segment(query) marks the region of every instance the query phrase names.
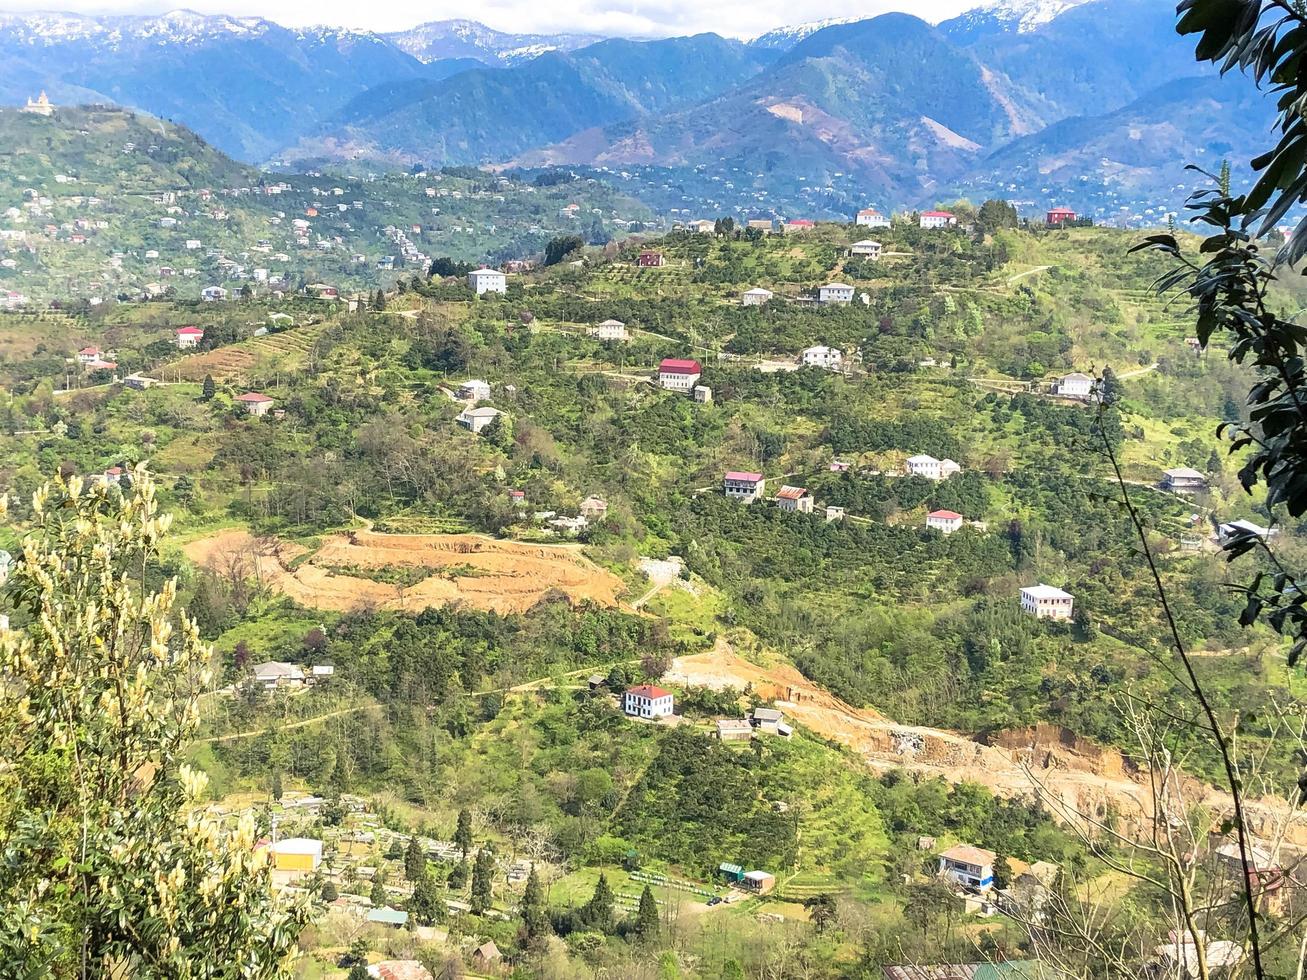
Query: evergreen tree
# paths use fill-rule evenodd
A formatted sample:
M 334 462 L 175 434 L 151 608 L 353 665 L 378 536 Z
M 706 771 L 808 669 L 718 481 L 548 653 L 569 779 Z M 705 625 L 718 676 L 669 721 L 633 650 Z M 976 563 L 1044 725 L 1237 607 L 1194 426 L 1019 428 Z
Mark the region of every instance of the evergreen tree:
M 366 966 L 361 964 L 354 964 L 350 969 L 348 974 L 346 980 L 370 980 L 370 974 Z
M 214 380 L 211 375 L 206 375 L 202 384 L 202 398 L 206 401 L 212 400 L 215 395 L 216 387 Z
M 336 901 L 339 896 L 338 890 L 335 884 L 330 881 L 326 881 L 323 885 L 320 894 L 321 899 L 325 903 L 330 903 Z
M 421 925 L 430 925 L 444 920 L 446 916 L 446 908 L 438 893 L 436 882 L 429 869 L 417 879 L 408 908 Z
M 592 897 L 583 909 L 583 919 L 593 929 L 610 934 L 614 928 L 615 898 L 605 874 L 601 873 Z
M 373 907 L 380 908 L 389 905 L 389 898 L 384 881 L 384 876 L 378 871 L 373 880 L 371 888 L 370 897 Z
M 536 869 L 533 864 L 519 907 L 527 935 L 534 938 L 544 935 L 548 930 L 548 922 L 542 889 Z
M 404 857 L 405 869 L 405 875 L 408 881 L 416 882 L 425 874 L 427 862 L 426 855 L 416 835 L 410 838 Z
M 996 859 L 992 868 L 993 884 L 996 889 L 1006 889 L 1011 886 L 1012 874 L 1011 865 L 1005 856 L 999 855 Z
M 450 870 L 447 883 L 452 890 L 461 891 L 467 884 L 470 872 L 469 871 L 468 862 L 464 860 Z
M 492 879 L 494 863 L 492 853 L 484 847 L 477 852 L 472 871 L 471 910 L 473 914 L 480 915 L 489 909 L 493 903 Z
M 811 921 L 819 933 L 824 932 L 826 928 L 834 922 L 838 911 L 834 896 L 829 893 L 820 893 L 808 899 L 805 903 L 809 909 Z
M 1107 366 L 1103 369 L 1101 380 L 1101 398 L 1104 406 L 1110 406 L 1116 404 L 1122 396 L 1122 385 L 1111 367 Z
M 636 917 L 635 931 L 643 939 L 651 939 L 657 936 L 660 926 L 660 920 L 658 906 L 650 886 L 646 884 L 641 894 Z
M 270 794 L 273 800 L 278 802 L 282 799 L 283 792 L 282 777 L 280 769 L 275 769 L 272 773 L 270 783 Z
M 452 840 L 460 849 L 465 860 L 473 843 L 471 820 L 470 813 L 464 809 L 458 813 L 457 826 Z
M 377 311 L 384 311 L 386 307 L 386 298 L 384 290 L 380 288 L 376 292 L 372 307 Z

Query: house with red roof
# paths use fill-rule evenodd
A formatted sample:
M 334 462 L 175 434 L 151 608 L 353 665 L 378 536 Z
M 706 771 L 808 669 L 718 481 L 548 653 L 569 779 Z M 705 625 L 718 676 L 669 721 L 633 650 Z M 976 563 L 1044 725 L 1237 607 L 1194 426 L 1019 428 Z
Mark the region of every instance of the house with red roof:
M 238 396 L 235 400 L 244 406 L 248 414 L 259 417 L 263 416 L 270 410 L 274 403 L 273 399 L 263 394 L 252 392 Z
M 919 224 L 922 229 L 937 229 L 957 226 L 957 217 L 949 211 L 927 211 L 920 213 Z
M 785 511 L 803 513 L 812 513 L 814 502 L 813 495 L 805 488 L 783 485 L 777 493 L 776 498 L 778 508 Z
M 931 529 L 938 530 L 947 535 L 961 528 L 963 523 L 963 516 L 950 510 L 939 509 L 931 512 L 927 515 L 926 526 Z
M 662 267 L 665 263 L 665 259 L 662 253 L 655 250 L 644 250 L 639 253 L 637 261 L 638 266 L 642 268 L 653 268 Z
M 750 503 L 762 497 L 765 491 L 765 479 L 761 473 L 738 471 L 729 471 L 724 475 L 723 486 L 724 492 L 728 499 Z
M 806 232 L 816 228 L 816 222 L 810 219 L 795 219 L 786 222 L 784 228 L 786 232 Z
M 856 225 L 861 227 L 882 228 L 889 228 L 891 223 L 889 218 L 882 214 L 879 210 L 872 208 L 867 208 L 859 211 L 856 216 Z
M 1046 223 L 1051 226 L 1062 225 L 1075 222 L 1078 218 L 1077 214 L 1074 210 L 1064 207 L 1056 207 L 1049 210 L 1046 214 Z
M 88 347 L 80 350 L 76 355 L 79 362 L 84 365 L 88 365 L 93 362 L 101 360 L 102 351 L 95 347 Z
M 658 371 L 658 383 L 661 388 L 674 391 L 691 392 L 702 374 L 702 365 L 695 359 L 665 358 L 660 363 Z
M 674 708 L 674 698 L 671 692 L 650 684 L 642 684 L 627 689 L 623 696 L 623 712 L 629 716 L 644 718 L 656 718 L 672 716 Z
M 175 331 L 176 337 L 176 344 L 179 350 L 193 349 L 197 347 L 204 335 L 203 329 L 193 326 L 181 327 Z

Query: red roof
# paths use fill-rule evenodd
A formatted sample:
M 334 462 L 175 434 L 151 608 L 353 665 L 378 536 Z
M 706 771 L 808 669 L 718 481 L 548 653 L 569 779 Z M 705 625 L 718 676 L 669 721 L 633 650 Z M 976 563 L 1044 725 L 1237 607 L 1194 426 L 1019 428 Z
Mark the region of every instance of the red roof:
M 806 496 L 808 491 L 804 488 L 789 486 L 783 486 L 777 493 L 777 498 L 798 500 Z
M 928 514 L 928 518 L 933 518 L 947 520 L 958 520 L 962 519 L 962 515 L 948 510 L 937 510 Z
M 260 393 L 246 393 L 236 398 L 236 401 L 248 403 L 260 403 L 273 401 L 273 399 Z
M 668 697 L 672 696 L 670 692 L 653 685 L 645 684 L 629 688 L 626 693 L 629 694 L 654 699 Z
M 120 476 L 124 471 L 122 467 L 114 466 L 104 471 L 107 476 Z
M 180 336 L 189 336 L 194 335 L 199 336 L 203 336 L 204 331 L 202 329 L 192 326 L 177 328 L 176 333 Z
M 1069 215 L 1073 216 L 1077 213 L 1069 208 L 1061 207 L 1057 207 L 1049 210 L 1048 214 Z
M 725 475 L 724 479 L 728 481 L 749 482 L 757 483 L 763 480 L 763 474 L 759 473 L 736 471 L 728 471 Z
M 815 227 L 815 221 L 808 219 L 795 219 L 787 222 L 788 225 L 808 227 Z
M 98 356 L 100 352 L 98 348 L 88 347 L 79 351 L 79 355 Z
M 665 358 L 659 364 L 659 373 L 688 374 L 702 374 L 702 366 L 697 360 L 691 359 Z
M 932 217 L 953 218 L 954 216 L 951 212 L 941 211 L 928 211 L 923 213 L 922 217 Z
M 866 208 L 868 209 L 863 209 L 858 212 L 859 215 L 878 215 L 881 213 L 877 209 L 871 208 Z

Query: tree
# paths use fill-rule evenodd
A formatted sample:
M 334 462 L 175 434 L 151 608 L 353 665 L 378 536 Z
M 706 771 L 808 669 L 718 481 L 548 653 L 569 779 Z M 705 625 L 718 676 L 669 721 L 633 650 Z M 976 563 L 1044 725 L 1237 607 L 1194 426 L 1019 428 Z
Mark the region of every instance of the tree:
M 386 310 L 386 295 L 384 289 L 378 288 L 373 300 L 373 309 L 379 312 Z
M 1012 868 L 1006 856 L 1000 854 L 996 859 L 992 868 L 993 886 L 997 889 L 1006 889 L 1010 887 L 1012 880 Z
M 352 941 L 348 950 L 338 961 L 338 967 L 350 967 L 358 965 L 367 966 L 370 943 L 366 937 L 360 937 Z
M 1103 406 L 1111 406 L 1117 404 L 1122 396 L 1122 385 L 1114 371 L 1110 366 L 1105 366 L 1101 376 L 1100 391 L 1100 398 Z
M 582 916 L 587 926 L 609 934 L 614 930 L 615 898 L 605 874 L 601 872 L 592 897 L 582 910 Z
M 204 401 L 209 401 L 214 398 L 216 391 L 216 386 L 214 380 L 211 375 L 206 374 L 203 380 L 202 387 L 202 397 Z
M 535 866 L 533 865 L 518 909 L 522 917 L 525 931 L 529 937 L 537 938 L 548 933 L 549 924 L 541 884 Z
M 810 918 L 818 933 L 822 933 L 837 919 L 838 909 L 835 897 L 829 893 L 820 893 L 808 899 L 805 903 L 809 910 Z
M 0 977 L 289 977 L 295 938 L 310 917 L 308 903 L 274 893 L 269 865 L 246 860 L 258 835 L 252 813 L 228 827 L 198 805 L 207 779 L 182 761 L 199 723 L 199 694 L 209 685 L 209 652 L 192 620 L 176 607 L 176 582 L 168 579 L 152 594 L 160 545 L 171 521 L 157 512 L 155 482 L 141 466 L 129 491 L 121 494 L 74 479 L 47 484 L 32 496 L 32 525 L 11 575 L 8 592 L 20 613 L 13 628 L 0 633 L 0 799 L 0 835 L 6 855 L 0 877 Z
M 357 963 L 350 967 L 346 980 L 370 980 L 370 973 L 365 965 Z
M 337 900 L 339 896 L 338 890 L 335 884 L 329 880 L 324 883 L 320 892 L 320 897 L 323 902 L 329 904 Z
M 1019 218 L 1016 208 L 1007 201 L 999 199 L 989 199 L 982 204 L 978 211 L 977 222 L 984 231 L 991 232 L 1005 228 L 1016 228 L 1019 222 Z
M 657 936 L 660 926 L 660 917 L 657 903 L 650 886 L 646 884 L 641 894 L 636 916 L 635 931 L 643 939 L 649 940 Z
M 546 245 L 544 256 L 544 265 L 548 266 L 560 263 L 568 256 L 584 247 L 584 241 L 579 235 L 569 234 L 554 237 Z
M 408 908 L 421 925 L 430 925 L 444 920 L 446 916 L 446 908 L 439 895 L 435 880 L 429 869 L 425 869 L 422 875 L 417 879 Z
M 373 906 L 379 908 L 389 905 L 389 896 L 385 887 L 384 875 L 378 870 L 373 879 L 370 894 L 370 899 Z
M 463 809 L 458 813 L 456 829 L 452 840 L 460 849 L 465 860 L 473 844 L 471 816 L 468 810 Z
M 405 868 L 405 875 L 408 881 L 416 883 L 426 872 L 427 861 L 426 854 L 415 834 L 410 839 L 404 856 Z
M 487 847 L 482 847 L 478 852 L 474 861 L 472 870 L 471 909 L 472 913 L 478 915 L 484 914 L 493 904 L 493 892 L 492 881 L 494 865 L 493 855 Z
M 272 770 L 270 784 L 270 796 L 275 801 L 280 801 L 283 795 L 282 776 L 280 768 Z

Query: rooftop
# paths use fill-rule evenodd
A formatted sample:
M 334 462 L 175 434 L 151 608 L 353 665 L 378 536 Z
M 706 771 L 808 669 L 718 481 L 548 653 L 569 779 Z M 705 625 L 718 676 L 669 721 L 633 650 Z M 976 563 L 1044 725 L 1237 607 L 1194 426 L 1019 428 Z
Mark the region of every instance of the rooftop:
M 653 699 L 663 698 L 672 696 L 670 692 L 654 685 L 646 684 L 629 687 L 626 694 Z
M 1070 594 L 1058 588 L 1043 584 L 1022 588 L 1020 592 L 1035 599 L 1069 599 L 1073 597 Z
M 958 844 L 940 853 L 940 857 L 950 861 L 968 864 L 982 867 L 991 866 L 996 859 L 996 854 L 992 851 L 964 844 Z

